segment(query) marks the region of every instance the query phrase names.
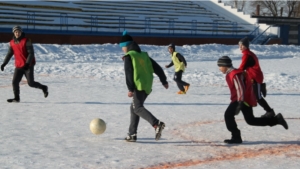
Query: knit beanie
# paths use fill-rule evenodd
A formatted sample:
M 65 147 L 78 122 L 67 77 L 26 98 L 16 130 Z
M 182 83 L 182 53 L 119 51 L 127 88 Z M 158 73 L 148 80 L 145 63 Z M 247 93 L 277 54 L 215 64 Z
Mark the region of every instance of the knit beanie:
M 249 48 L 249 43 L 250 45 L 249 39 L 246 37 L 242 39 L 239 41 L 239 44 L 241 44 L 246 47 Z
M 132 37 L 128 34 L 127 35 L 127 31 L 125 29 L 123 32 L 123 37 L 122 35 L 121 40 L 119 44 L 120 47 L 126 47 L 127 46 L 133 41 Z
M 223 56 L 219 58 L 217 62 L 217 64 L 220 68 L 222 66 L 225 67 L 232 67 L 232 60 L 227 56 Z
M 17 30 L 21 31 L 22 32 L 23 32 L 21 27 L 19 26 L 14 26 L 12 30 L 12 34 L 13 33 Z
M 172 47 L 175 52 L 175 44 L 172 43 L 168 45 L 168 47 Z

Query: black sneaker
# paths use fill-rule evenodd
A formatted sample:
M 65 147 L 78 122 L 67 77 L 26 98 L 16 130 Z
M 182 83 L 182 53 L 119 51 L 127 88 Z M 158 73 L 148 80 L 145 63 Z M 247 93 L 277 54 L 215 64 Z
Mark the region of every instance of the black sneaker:
M 263 83 L 261 85 L 261 92 L 264 98 L 265 97 L 266 97 L 267 94 L 266 85 L 267 84 Z
M 48 87 L 46 86 L 44 86 L 42 90 L 43 90 L 44 96 L 46 99 L 49 93 L 48 92 Z
M 158 141 L 161 137 L 162 130 L 164 129 L 165 125 L 165 123 L 164 123 L 160 121 L 159 121 L 157 126 L 155 128 L 155 140 Z
M 137 135 L 135 134 L 131 135 L 127 134 L 129 135 L 125 138 L 125 141 L 130 142 L 136 142 L 137 138 Z
M 20 102 L 20 99 L 18 98 L 15 98 L 11 99 L 7 99 L 7 102 L 12 103 L 12 102 L 16 102 L 16 103 Z
M 270 112 L 266 112 L 265 114 L 260 117 L 262 118 L 271 118 L 275 116 L 275 113 L 273 109 L 272 108 Z
M 231 144 L 241 144 L 243 142 L 242 139 L 237 139 L 231 138 L 233 139 L 228 139 L 224 140 L 224 143 Z
M 286 130 L 288 129 L 288 125 L 284 118 L 283 117 L 281 113 L 278 113 L 275 117 L 277 118 L 278 122 L 278 124 L 282 125 Z

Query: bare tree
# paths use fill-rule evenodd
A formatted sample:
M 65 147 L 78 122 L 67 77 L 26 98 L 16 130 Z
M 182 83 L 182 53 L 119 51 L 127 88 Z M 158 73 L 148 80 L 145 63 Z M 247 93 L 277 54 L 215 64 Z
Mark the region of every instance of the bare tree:
M 296 11 L 298 14 L 300 11 L 297 10 L 299 10 L 300 2 L 298 1 L 287 0 L 287 11 L 288 17 L 292 17 L 293 13 L 294 15 Z
M 276 17 L 286 15 L 284 16 L 290 17 L 294 14 L 296 9 L 297 9 L 300 2 L 295 0 L 266 0 L 262 1 L 260 0 L 256 0 L 251 2 L 251 6 L 255 8 L 258 4 L 260 7 L 260 11 L 261 15 L 266 16 L 272 16 Z M 285 10 L 285 15 L 284 13 L 283 15 L 281 10 Z
M 239 11 L 243 11 L 246 4 L 246 0 L 231 0 L 226 3 L 234 8 L 238 9 Z
M 278 1 L 280 0 L 265 0 L 263 1 L 257 0 L 253 1 L 252 2 L 252 6 L 255 6 L 260 5 L 262 12 L 263 15 L 271 16 L 275 16 L 275 17 L 279 16 L 281 6 L 283 6 L 284 2 L 284 0 Z

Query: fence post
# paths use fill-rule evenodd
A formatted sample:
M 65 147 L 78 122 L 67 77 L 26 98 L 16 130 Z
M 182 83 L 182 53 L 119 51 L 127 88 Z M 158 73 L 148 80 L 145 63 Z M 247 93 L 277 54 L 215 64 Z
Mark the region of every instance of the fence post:
M 151 32 L 151 18 L 146 17 L 145 20 L 145 29 L 144 33 L 149 33 Z M 147 31 L 148 29 L 148 32 Z
M 169 19 L 169 34 L 172 34 L 170 33 L 174 34 L 174 19 Z
M 29 25 L 33 25 L 33 29 L 35 29 L 35 12 L 29 12 L 28 10 L 27 15 L 27 30 L 29 27 Z
M 232 31 L 232 35 L 235 35 L 233 34 L 237 35 L 238 29 L 238 28 L 237 24 L 238 26 L 237 22 L 233 22 L 232 25 L 233 30 Z
M 213 23 L 212 35 L 216 34 L 217 36 L 218 34 L 218 21 L 216 20 L 214 20 Z
M 197 20 L 192 20 L 191 25 L 191 34 L 197 34 Z
M 60 16 L 60 27 L 62 31 L 63 26 L 66 26 L 66 30 L 68 30 L 68 17 L 66 13 L 61 13 Z
M 121 28 L 123 28 L 123 32 L 125 29 L 125 17 L 121 16 L 119 18 L 119 32 L 121 32 Z
M 98 32 L 98 17 L 96 16 L 91 15 L 91 32 L 93 32 L 93 27 L 96 27 L 96 32 Z

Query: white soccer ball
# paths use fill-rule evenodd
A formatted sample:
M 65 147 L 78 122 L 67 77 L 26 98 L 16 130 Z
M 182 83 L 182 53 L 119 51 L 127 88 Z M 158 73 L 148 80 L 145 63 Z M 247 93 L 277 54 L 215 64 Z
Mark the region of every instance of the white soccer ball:
M 98 135 L 99 135 L 105 132 L 106 128 L 106 124 L 102 119 L 97 118 L 93 119 L 90 123 L 90 130 L 93 134 Z

